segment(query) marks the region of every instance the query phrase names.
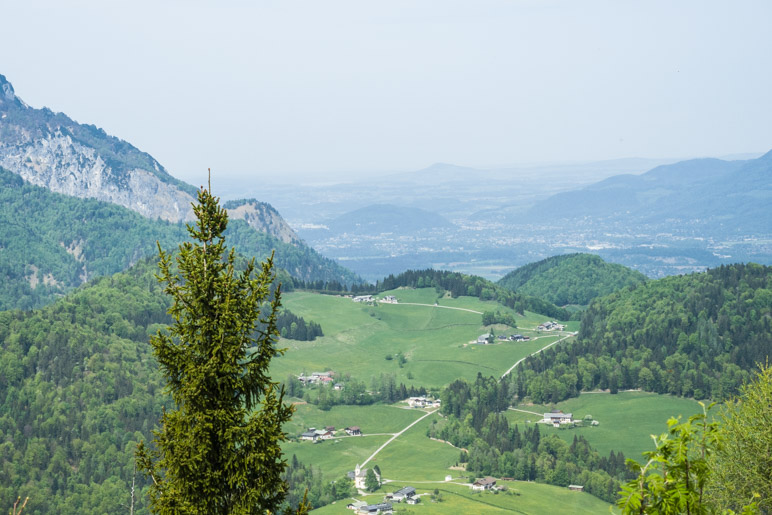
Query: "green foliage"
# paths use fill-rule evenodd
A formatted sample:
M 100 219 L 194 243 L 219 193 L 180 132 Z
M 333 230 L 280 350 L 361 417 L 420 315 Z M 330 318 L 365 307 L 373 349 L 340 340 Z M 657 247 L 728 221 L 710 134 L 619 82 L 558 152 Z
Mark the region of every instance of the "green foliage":
M 0 309 L 30 309 L 46 305 L 90 279 L 123 271 L 139 260 L 154 253 L 156 240 L 164 247 L 174 246 L 185 240 L 187 234 L 184 225 L 148 219 L 128 209 L 112 204 L 91 199 L 81 199 L 54 193 L 44 188 L 27 184 L 17 175 L 0 168 L 0 274 L 4 279 L 0 284 Z M 241 219 L 230 223 L 226 235 L 240 254 L 266 259 L 275 248 L 275 264 L 298 279 L 352 282 L 357 279 L 355 275 L 303 245 L 297 246 L 287 244 L 270 235 L 256 231 Z M 286 286 L 292 286 L 285 272 L 282 280 Z
M 517 324 L 514 317 L 509 313 L 497 310 L 495 311 L 485 311 L 482 316 L 482 325 L 487 326 L 495 324 L 503 324 L 508 326 L 512 328 L 516 328 Z
M 380 483 L 373 469 L 372 468 L 367 470 L 365 481 L 365 489 L 369 492 L 373 492 L 380 488 Z
M 305 498 L 312 508 L 318 508 L 349 497 L 355 493 L 353 481 L 346 476 L 328 482 L 319 468 L 302 463 L 293 455 L 283 476 L 288 485 L 289 490 L 283 507 L 287 510 L 299 505 Z
M 30 312 L 0 312 L 0 505 L 10 505 L 18 494 L 31 497 L 25 513 L 118 513 L 126 510 L 120 506 L 128 504 L 136 443 L 147 437 L 168 398 L 161 394 L 162 379 L 155 366 L 147 340 L 149 327 L 168 323 L 170 319 L 166 311 L 170 303 L 153 277 L 154 265 L 144 260 L 126 273 L 98 280 L 41 310 Z M 134 513 L 148 514 L 145 500 L 137 496 Z M 139 476 L 136 487 L 139 492 L 148 484 Z
M 323 336 L 322 328 L 319 324 L 313 321 L 306 322 L 303 318 L 296 315 L 290 311 L 285 309 L 278 314 L 276 322 L 277 329 L 282 337 L 299 341 L 312 341 L 319 337 Z
M 570 315 L 567 311 L 545 300 L 513 292 L 499 286 L 481 277 L 454 272 L 428 269 L 424 270 L 409 270 L 396 276 L 390 275 L 375 285 L 376 292 L 388 291 L 400 287 L 420 288 L 425 287 L 433 287 L 448 291 L 453 297 L 464 296 L 476 297 L 483 301 L 495 300 L 505 306 L 513 309 L 522 314 L 527 310 L 539 313 L 546 316 L 563 320 L 569 319 Z
M 594 301 L 584 314 L 578 341 L 565 348 L 553 348 L 527 359 L 518 367 L 519 397 L 529 396 L 536 403 L 558 402 L 583 390 L 640 388 L 644 390 L 700 399 L 711 398 L 721 401 L 737 392 L 757 362 L 765 362 L 771 356 L 769 342 L 772 338 L 772 268 L 755 264 L 722 266 L 702 273 L 650 281 L 632 289 L 626 289 Z
M 509 406 L 513 386 L 505 380 L 500 381 L 479 376 L 473 385 L 460 380 L 453 383 L 442 392 L 442 412 L 447 419 L 431 425 L 426 432 L 428 436 L 450 442 L 454 446 L 464 449 L 459 461 L 467 463 L 466 470 L 479 477 L 486 476 L 510 477 L 524 481 L 538 481 L 566 487 L 570 483 L 583 485 L 588 492 L 607 501 L 613 500 L 618 489 L 618 479 L 625 479 L 624 456 L 620 453 L 611 452 L 608 458 L 599 455 L 584 438 L 575 436 L 572 443 L 565 442 L 556 435 L 542 436 L 538 425 L 529 425 L 522 432 L 517 425 L 511 426 L 502 412 Z
M 709 463 L 712 474 L 708 485 L 711 498 L 720 509 L 742 510 L 745 504 L 755 499 L 758 509 L 763 513 L 772 512 L 772 430 L 772 368 L 766 363 L 749 383 L 742 387 L 739 397 L 728 402 L 722 407 L 718 418 L 722 436 L 722 444 L 712 456 Z
M 571 304 L 578 305 L 587 305 L 594 299 L 624 288 L 637 285 L 646 281 L 646 277 L 641 273 L 620 265 L 608 263 L 599 257 L 589 254 L 576 253 L 550 257 L 544 260 L 523 266 L 505 275 L 497 284 L 512 291 L 541 298 L 560 306 Z
M 654 438 L 655 450 L 643 453 L 648 460 L 643 466 L 631 459 L 627 462 L 629 467 L 637 473 L 637 477 L 623 486 L 617 505 L 621 508 L 623 513 L 692 513 L 696 514 L 707 513 L 711 511 L 704 494 L 709 474 L 708 458 L 715 450 L 720 442 L 717 422 L 707 422 L 707 410 L 702 402 L 703 412 L 690 417 L 687 422 L 679 423 L 678 419 L 672 418 L 668 420 L 668 433 L 664 433 Z
M 226 212 L 208 190 L 201 189 L 194 210 L 198 222 L 187 229 L 196 243 L 186 242 L 180 245 L 176 270 L 172 266 L 171 257 L 160 248 L 159 278 L 173 302 L 169 310 L 174 322 L 166 332 L 159 331 L 150 340 L 176 408 L 163 413 L 160 430 L 154 433 L 155 450 L 148 450 L 142 442 L 136 451 L 140 469 L 151 478 L 150 497 L 153 510 L 162 513 L 250 513 L 276 510 L 283 502 L 288 487 L 281 477 L 286 465 L 279 444 L 286 439 L 281 427 L 291 416 L 292 408 L 283 402 L 284 392 L 267 376 L 271 358 L 282 352 L 274 346 L 280 291 L 276 290 L 271 301 L 272 259 L 263 263 L 261 273 L 256 273 L 253 259 L 240 274 L 235 269 L 235 249 L 226 254 L 224 234 L 228 221 Z

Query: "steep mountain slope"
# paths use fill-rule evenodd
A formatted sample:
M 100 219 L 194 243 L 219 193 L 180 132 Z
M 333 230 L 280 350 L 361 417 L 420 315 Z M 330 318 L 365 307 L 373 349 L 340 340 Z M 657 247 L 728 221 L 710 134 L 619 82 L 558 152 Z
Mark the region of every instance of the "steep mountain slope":
M 533 207 L 528 214 L 529 219 L 549 221 L 592 218 L 606 223 L 615 222 L 622 224 L 658 224 L 674 226 L 689 226 L 714 236 L 760 232 L 769 233 L 772 223 L 772 213 L 768 208 L 772 199 L 772 151 L 758 158 L 745 161 L 724 161 L 716 159 L 698 159 L 657 167 L 641 175 L 618 175 L 576 191 L 560 193 Z
M 596 297 L 603 296 L 625 287 L 642 283 L 647 279 L 644 275 L 621 265 L 608 263 L 596 255 L 577 253 L 551 257 L 538 262 L 528 264 L 509 273 L 497 282 L 498 285 L 516 292 L 538 297 L 558 305 L 576 304 L 585 305 Z
M 166 249 L 174 249 L 180 242 L 190 239 L 184 224 L 149 219 L 117 205 L 92 199 L 82 199 L 54 193 L 44 188 L 25 183 L 19 176 L 0 168 L 0 276 L 0 309 L 28 309 L 46 304 L 62 294 L 94 277 L 113 274 L 125 269 L 142 258 L 156 254 L 156 241 Z M 231 220 L 227 233 L 229 240 L 241 254 L 264 259 L 275 249 L 275 265 L 297 278 L 304 280 L 336 281 L 349 284 L 357 279 L 354 275 L 330 260 L 323 257 L 285 232 L 288 244 L 265 232 L 257 232 L 243 220 Z M 271 206 L 248 204 L 256 209 L 261 208 L 269 215 Z M 281 218 L 275 215 L 276 224 L 280 229 Z
M 196 196 L 196 188 L 173 177 L 150 155 L 92 125 L 77 123 L 62 113 L 56 113 L 47 108 L 39 109 L 32 108 L 21 100 L 5 77 L 0 74 L 0 166 L 20 175 L 25 181 L 59 193 L 81 198 L 91 198 L 113 203 L 137 212 L 145 217 L 173 222 L 193 220 L 191 205 Z M 286 243 L 296 244 L 301 241 L 270 205 L 254 200 L 235 203 L 230 219 L 246 219 L 248 224 L 258 230 L 275 236 Z

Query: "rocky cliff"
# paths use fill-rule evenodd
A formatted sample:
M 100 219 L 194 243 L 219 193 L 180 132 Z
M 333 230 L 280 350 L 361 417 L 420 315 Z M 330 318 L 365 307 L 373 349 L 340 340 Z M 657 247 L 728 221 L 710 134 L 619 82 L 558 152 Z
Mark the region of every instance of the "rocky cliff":
M 36 109 L 29 106 L 17 96 L 11 83 L 0 74 L 0 166 L 19 175 L 26 181 L 58 193 L 81 198 L 92 198 L 113 203 L 133 210 L 148 218 L 176 222 L 187 222 L 194 218 L 191 206 L 196 194 L 195 188 L 174 178 L 150 155 L 92 125 L 79 124 L 62 113 L 55 113 L 46 108 Z M 235 202 L 228 207 L 232 219 L 243 219 L 256 230 L 270 234 L 284 242 L 296 245 L 301 243 L 300 239 L 271 205 L 254 200 Z

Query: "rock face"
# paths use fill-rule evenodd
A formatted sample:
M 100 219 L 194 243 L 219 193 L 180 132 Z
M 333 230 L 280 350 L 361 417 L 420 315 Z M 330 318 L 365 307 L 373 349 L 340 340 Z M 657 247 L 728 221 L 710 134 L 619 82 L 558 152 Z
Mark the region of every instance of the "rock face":
M 16 144 L 7 145 L 5 141 L 0 141 L 0 166 L 18 174 L 26 181 L 59 193 L 82 198 L 92 198 L 117 204 L 135 211 L 149 218 L 159 218 L 170 222 L 189 221 L 193 219 L 191 204 L 194 199 L 192 195 L 180 190 L 175 186 L 161 181 L 153 174 L 140 168 L 132 168 L 119 174 L 93 149 L 73 140 L 72 136 L 59 130 L 34 139 L 18 128 L 19 134 Z
M 157 161 L 149 155 L 93 126 L 79 124 L 63 114 L 44 109 L 34 109 L 17 97 L 12 85 L 0 74 L 0 166 L 20 175 L 27 182 L 67 195 L 83 198 L 92 198 L 117 204 L 135 211 L 149 218 L 158 218 L 172 222 L 193 220 L 193 213 L 190 205 L 194 198 L 195 189 L 171 177 Z
M 252 199 L 245 200 L 229 201 L 224 204 L 231 219 L 243 219 L 249 225 L 258 231 L 268 233 L 276 237 L 285 243 L 296 245 L 301 244 L 301 240 L 293 230 L 273 207 L 269 204 Z
M 48 109 L 34 109 L 17 97 L 13 86 L 0 74 L 0 166 L 19 175 L 26 181 L 58 193 L 81 198 L 92 198 L 113 203 L 135 211 L 148 218 L 176 222 L 188 222 L 195 218 L 190 204 L 195 201 L 196 189 L 172 177 L 153 157 L 91 125 L 79 124 L 63 114 L 53 112 Z M 232 218 L 243 219 L 255 229 L 275 236 L 285 243 L 300 244 L 300 239 L 271 205 L 254 200 L 230 203 L 229 211 Z

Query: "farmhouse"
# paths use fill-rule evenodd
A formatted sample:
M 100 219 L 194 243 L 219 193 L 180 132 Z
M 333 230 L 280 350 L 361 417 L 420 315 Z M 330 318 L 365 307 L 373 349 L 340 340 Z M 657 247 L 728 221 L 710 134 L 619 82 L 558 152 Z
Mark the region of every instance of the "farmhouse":
M 555 427 L 559 427 L 560 424 L 570 424 L 572 421 L 572 413 L 564 413 L 559 410 L 554 410 L 548 413 L 545 413 L 542 422 L 547 423 L 553 424 Z
M 364 303 L 374 302 L 373 301 L 373 296 L 371 295 L 364 295 L 362 296 L 357 296 L 352 298 L 353 302 Z
M 391 295 L 388 295 L 381 299 L 381 302 L 386 303 L 398 304 L 398 301 L 396 297 Z
M 300 437 L 301 440 L 306 440 L 315 442 L 318 438 L 318 437 L 315 430 L 312 429 L 308 431 L 301 434 Z
M 493 339 L 493 335 L 490 334 L 490 333 L 486 333 L 481 335 L 477 338 L 477 344 L 486 344 L 491 343 Z
M 358 508 L 356 514 L 388 514 L 393 513 L 392 503 L 385 502 L 383 503 L 368 505 Z
M 497 481 L 493 477 L 487 476 L 487 477 L 476 480 L 472 485 L 473 490 L 489 490 L 495 487 Z
M 359 426 L 351 426 L 345 428 L 345 432 L 350 436 L 360 436 L 362 435 L 361 430 Z
M 407 486 L 403 488 L 392 494 L 392 499 L 397 502 L 400 502 L 412 498 L 416 493 L 415 487 Z
M 583 486 L 579 485 L 568 485 L 569 490 L 574 491 L 579 491 L 579 492 L 583 491 Z

